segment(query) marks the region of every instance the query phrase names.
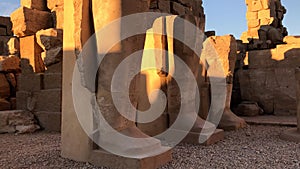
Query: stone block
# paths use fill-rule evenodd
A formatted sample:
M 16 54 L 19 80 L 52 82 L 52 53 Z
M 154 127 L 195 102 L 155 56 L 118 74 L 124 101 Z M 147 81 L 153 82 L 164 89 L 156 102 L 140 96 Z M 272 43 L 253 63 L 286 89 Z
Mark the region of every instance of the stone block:
M 20 39 L 20 49 L 21 59 L 27 59 L 32 67 L 33 67 L 34 72 L 38 73 L 43 72 L 44 72 L 45 68 L 43 61 L 41 57 L 42 49 L 36 42 L 36 39 L 34 35 L 33 36 L 29 36 L 21 38 Z
M 0 74 L 0 98 L 8 98 L 10 95 L 10 86 L 6 78 L 5 74 L 1 73 Z
M 283 41 L 288 44 L 300 44 L 300 36 L 288 36 L 284 37 Z
M 15 97 L 14 98 L 10 98 L 11 110 L 16 110 L 16 103 L 17 101 Z
M 2 27 L 0 27 L 0 36 L 6 36 L 7 34 L 7 29 Z
M 274 20 L 274 18 L 272 17 L 270 18 L 261 18 L 260 21 L 260 25 L 271 25 Z
M 257 103 L 255 102 L 254 102 L 245 101 L 238 105 L 239 106 L 235 109 L 234 110 L 235 114 L 242 116 L 257 116 L 263 113 L 263 110 L 259 107 Z
M 3 31 L 3 35 L 0 36 L 13 36 L 12 29 L 12 23 L 10 17 L 6 17 L 0 16 L 0 26 L 5 29 L 5 34 Z
M 34 9 L 42 11 L 44 11 L 48 9 L 47 6 L 47 0 L 21 0 L 21 6 L 28 7 L 26 8 Z
M 269 9 L 271 4 L 270 1 L 272 0 L 261 0 L 261 2 L 264 10 L 265 9 Z
M 61 97 L 62 92 L 61 89 L 49 89 L 47 90 L 42 90 L 38 92 L 34 92 L 34 96 L 36 99 L 35 111 L 40 111 L 57 112 L 61 112 Z
M 166 164 L 170 161 L 172 160 L 172 155 L 171 150 L 167 151 L 165 150 L 161 150 L 167 152 L 160 152 L 158 151 L 154 154 L 150 154 L 148 157 L 134 158 L 123 157 L 112 154 L 103 150 L 92 150 L 88 161 L 92 164 L 99 167 L 106 167 L 111 168 L 126 169 L 130 168 L 131 169 L 151 169 L 158 168 Z
M 247 23 L 248 27 L 251 28 L 256 28 L 260 26 L 260 20 L 258 19 L 250 19 L 252 20 L 248 20 Z
M 21 59 L 21 66 L 22 74 L 33 74 L 34 73 L 33 68 L 30 64 L 30 63 L 28 59 Z
M 9 110 L 11 109 L 11 105 L 10 102 L 5 99 L 0 98 L 0 111 Z
M 251 11 L 256 12 L 254 11 L 259 11 L 263 9 L 263 6 L 260 0 L 252 0 L 252 2 L 251 0 L 249 4 L 248 2 L 248 10 Z
M 20 50 L 20 44 L 18 38 L 14 37 L 11 37 L 7 43 L 10 56 L 11 55 L 17 55 L 18 57 Z
M 62 47 L 63 43 L 63 31 L 60 29 L 59 29 L 49 28 L 51 29 L 41 30 L 36 33 L 37 44 L 38 43 L 41 48 L 45 51 L 49 50 L 53 48 Z
M 213 36 L 208 38 L 208 39 L 213 46 L 218 55 L 220 61 L 221 61 L 223 68 L 225 76 L 230 76 L 230 74 L 234 72 L 235 65 L 237 57 L 237 45 L 236 41 L 232 35 L 227 35 L 223 36 Z
M 249 20 L 257 20 L 258 18 L 258 12 L 254 12 L 248 11 L 246 14 L 246 19 Z
M 0 133 L 12 133 L 16 132 L 21 133 L 30 133 L 35 131 L 39 129 L 39 127 L 36 123 L 36 121 L 33 114 L 29 112 L 21 110 L 14 110 L 10 111 L 1 111 L 0 114 Z
M 265 50 L 255 50 L 249 51 L 246 53 L 248 60 L 248 65 L 250 69 L 258 69 L 269 68 L 273 68 L 276 62 L 276 60 L 272 59 L 273 55 L 272 53 L 274 53 L 269 49 Z
M 22 74 L 18 76 L 18 91 L 26 91 L 28 92 L 39 91 L 43 89 L 43 74 Z
M 57 29 L 63 29 L 64 27 L 64 7 L 62 6 L 58 6 L 60 7 L 56 7 L 52 10 L 52 14 L 54 23 L 54 27 Z
M 172 14 L 181 15 L 185 15 L 189 9 L 182 5 L 182 4 L 172 1 Z
M 15 97 L 17 86 L 16 78 L 14 74 L 12 73 L 7 73 L 6 76 L 6 78 L 10 86 L 10 97 Z
M 264 9 L 266 10 L 262 10 L 258 11 L 258 18 L 260 19 L 264 19 L 265 18 L 270 19 L 271 17 L 271 13 L 270 9 Z
M 62 62 L 61 62 L 54 64 L 46 67 L 47 71 L 46 69 L 45 73 L 62 73 Z
M 38 31 L 42 29 L 45 29 L 53 27 L 53 21 L 51 13 L 44 11 L 35 10 L 24 7 L 21 7 L 15 11 L 11 14 L 11 20 L 13 24 L 13 33 L 19 37 L 23 37 L 26 36 L 33 35 Z
M 161 12 L 167 13 L 171 13 L 171 2 L 168 0 L 160 0 L 157 2 L 158 8 Z
M 63 52 L 62 47 L 56 47 L 58 48 L 53 48 L 42 53 L 42 58 L 44 62 L 45 65 L 48 66 L 58 63 L 62 61 Z
M 278 61 L 281 61 L 286 59 L 287 58 L 295 57 L 299 57 L 300 55 L 299 56 L 300 52 L 299 50 L 300 48 L 300 44 L 284 44 L 282 45 L 277 45 L 276 47 L 276 51 L 273 56 L 273 60 L 274 59 Z
M 19 57 L 13 56 L 5 57 L 1 57 L 0 55 L 0 72 L 20 72 L 21 70 L 20 65 L 20 61 Z
M 0 56 L 8 56 L 9 54 L 9 49 L 7 44 L 9 40 L 11 37 L 9 36 L 0 36 Z
M 64 5 L 64 0 L 47 0 L 47 6 L 51 11 L 56 7 L 60 7 Z
M 21 110 L 32 111 L 34 108 L 34 104 L 35 104 L 33 99 L 32 98 L 32 94 L 31 92 L 21 91 L 17 91 L 16 96 L 17 100 L 16 104 L 16 108 L 17 110 Z
M 62 74 L 60 73 L 45 73 L 44 76 L 44 89 L 61 89 L 62 87 Z
M 35 112 L 34 114 L 37 118 L 39 124 L 41 128 L 47 131 L 54 132 L 60 132 L 61 130 L 61 112 Z

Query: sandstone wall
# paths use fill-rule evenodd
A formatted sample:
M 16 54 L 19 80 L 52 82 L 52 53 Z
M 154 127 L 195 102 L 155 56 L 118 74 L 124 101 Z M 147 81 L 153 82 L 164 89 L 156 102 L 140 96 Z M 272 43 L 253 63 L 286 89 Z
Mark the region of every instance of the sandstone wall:
M 15 109 L 16 107 L 16 90 L 17 86 L 16 79 L 20 71 L 19 46 L 19 41 L 17 37 L 12 36 L 12 30 L 11 32 L 12 25 L 11 21 L 9 17 L 1 17 L 0 15 L 0 111 L 7 110 Z
M 285 115 L 296 115 L 296 89 L 295 68 L 300 66 L 300 37 L 294 36 L 287 36 L 283 41 L 288 44 L 278 45 L 275 49 L 257 50 L 247 51 L 246 54 L 245 64 L 246 69 L 240 69 L 237 71 L 241 94 L 241 99 L 244 101 L 256 101 L 266 114 Z
M 13 24 L 12 28 L 13 32 L 20 40 L 20 50 L 21 66 L 22 72 L 19 76 L 17 81 L 18 85 L 18 89 L 16 95 L 17 100 L 16 107 L 19 110 L 25 110 L 34 113 L 43 129 L 54 131 L 60 131 L 61 111 L 61 99 L 62 77 L 62 57 L 63 25 L 64 21 L 63 14 L 63 0 L 21 0 L 21 7 L 11 14 L 11 19 Z

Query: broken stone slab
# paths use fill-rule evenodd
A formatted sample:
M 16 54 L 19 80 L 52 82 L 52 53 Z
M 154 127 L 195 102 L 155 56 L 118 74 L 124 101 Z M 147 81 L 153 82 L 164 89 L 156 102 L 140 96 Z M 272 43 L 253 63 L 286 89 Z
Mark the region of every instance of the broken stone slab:
M 2 33 L 1 36 L 11 36 L 13 35 L 12 30 L 12 23 L 10 17 L 6 17 L 0 16 L 0 25 L 2 28 L 3 26 L 5 30 L 6 31 Z
M 21 59 L 25 59 L 29 61 L 29 63 L 32 67 L 34 71 L 34 72 L 39 73 L 44 72 L 45 68 L 43 61 L 41 57 L 41 52 L 42 54 L 43 49 L 37 44 L 36 39 L 34 35 L 30 36 L 20 38 L 20 49 Z
M 59 47 L 55 48 L 48 50 L 47 51 L 42 53 L 42 57 L 45 65 L 48 66 L 58 63 L 62 61 L 63 52 L 62 47 Z
M 0 111 L 0 133 L 15 133 L 13 132 L 22 133 L 31 133 L 39 129 L 40 128 L 36 123 L 36 121 L 33 114 L 29 112 L 21 110 L 14 110 L 10 111 Z
M 245 101 L 238 105 L 238 106 L 235 110 L 234 112 L 239 115 L 242 116 L 257 116 L 264 113 L 263 112 L 263 111 L 256 102 L 253 102 Z
M 11 109 L 11 105 L 10 102 L 5 99 L 0 98 L 0 111 L 9 110 Z
M 10 95 L 10 87 L 5 75 L 6 74 L 0 73 L 0 98 L 8 98 Z
M 20 7 L 15 11 L 11 14 L 11 18 L 13 25 L 13 31 L 16 36 L 21 37 L 32 35 L 33 35 L 38 31 L 42 29 L 45 29 L 53 27 L 53 20 L 50 12 L 35 10 L 24 7 Z
M 38 122 L 42 129 L 47 130 L 45 131 L 56 132 L 60 132 L 61 130 L 61 112 L 48 112 L 42 111 L 44 112 L 35 112 L 34 114 L 37 118 Z
M 62 7 L 64 4 L 64 0 L 47 0 L 47 6 L 51 11 L 56 7 Z
M 21 0 L 21 6 L 28 7 L 26 8 L 34 9 L 42 11 L 44 11 L 48 9 L 47 6 L 47 0 Z M 50 1 L 52 0 L 48 0 Z
M 62 29 L 58 29 L 50 28 L 51 29 L 41 30 L 36 33 L 37 44 L 38 43 L 41 48 L 45 51 L 49 50 L 53 48 L 62 47 L 63 41 L 63 31 Z
M 19 72 L 21 71 L 20 64 L 20 58 L 16 56 L 2 57 L 0 55 L 0 72 Z

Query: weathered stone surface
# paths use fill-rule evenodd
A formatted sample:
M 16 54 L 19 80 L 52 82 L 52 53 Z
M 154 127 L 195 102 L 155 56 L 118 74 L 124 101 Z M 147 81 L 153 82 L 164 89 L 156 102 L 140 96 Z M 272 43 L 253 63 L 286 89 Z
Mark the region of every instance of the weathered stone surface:
M 34 9 L 42 11 L 47 10 L 47 0 L 21 0 L 21 6 L 28 7 L 26 8 Z
M 13 35 L 12 30 L 12 23 L 10 19 L 10 17 L 6 17 L 0 16 L 0 26 L 5 28 L 2 29 L 5 29 L 5 33 L 3 32 L 4 33 L 0 35 L 2 36 L 11 36 Z
M 53 48 L 42 53 L 42 57 L 44 61 L 44 63 L 47 67 L 48 66 L 58 63 L 62 61 L 63 51 L 62 52 L 62 47 L 56 47 L 58 48 Z
M 21 38 L 20 39 L 20 49 L 21 59 L 27 59 L 32 67 L 33 67 L 34 72 L 38 73 L 43 72 L 44 72 L 45 68 L 43 61 L 41 57 L 42 49 L 36 42 L 36 39 L 34 35 L 33 36 L 29 36 Z
M 159 117 L 155 120 L 149 123 L 139 123 L 138 122 L 137 127 L 146 134 L 150 136 L 155 136 L 162 133 L 168 129 L 168 115 L 165 113 Z
M 62 7 L 64 4 L 64 0 L 47 0 L 47 6 L 51 11 L 56 7 Z
M 10 86 L 11 92 L 11 98 L 13 96 L 14 97 L 16 92 L 17 84 L 17 83 L 16 79 L 15 74 L 11 73 L 7 73 L 6 76 L 6 78 Z
M 49 28 L 51 29 L 41 30 L 36 33 L 36 36 L 37 42 L 44 51 L 50 50 L 50 49 L 58 47 L 62 47 L 63 39 L 63 31 L 60 29 L 59 29 Z
M 283 41 L 288 44 L 300 44 L 300 36 L 288 36 L 284 37 L 284 40 Z
M 39 127 L 36 123 L 36 121 L 33 114 L 29 112 L 20 110 L 15 110 L 11 111 L 1 111 L 0 114 L 0 133 L 12 133 L 16 132 L 21 133 L 30 133 L 35 131 L 39 129 Z
M 42 29 L 46 29 L 52 27 L 53 27 L 53 20 L 51 14 L 51 13 L 43 11 L 33 10 L 25 7 L 21 7 L 15 11 L 11 14 L 11 18 L 13 25 L 13 33 L 19 37 L 22 37 L 30 35 L 33 35 L 38 31 Z
M 54 64 L 46 67 L 47 71 L 46 69 L 45 73 L 62 73 L 62 62 L 61 62 Z
M 18 57 L 20 50 L 20 44 L 18 38 L 14 37 L 11 37 L 8 42 L 7 44 L 8 46 L 9 54 L 12 55 L 17 55 Z
M 16 96 L 17 100 L 16 105 L 16 109 L 18 110 L 22 110 L 33 111 L 35 102 L 33 98 L 32 93 L 24 91 L 17 91 Z
M 61 89 L 49 89 L 47 90 L 43 90 L 34 93 L 34 98 L 36 98 L 35 112 L 36 111 L 40 111 L 57 112 L 61 112 L 61 93 L 62 93 Z
M 19 57 L 13 56 L 5 57 L 1 57 L 0 55 L 0 72 L 20 72 L 21 70 L 20 65 L 20 61 Z
M 62 6 L 57 7 L 53 8 L 52 13 L 54 23 L 54 27 L 57 29 L 63 29 L 64 27 L 64 7 Z
M 11 105 L 10 102 L 5 99 L 0 98 L 0 111 L 9 110 L 11 109 Z
M 9 49 L 7 44 L 9 40 L 11 37 L 9 36 L 0 36 L 0 56 L 8 56 L 9 54 Z
M 47 131 L 56 132 L 60 132 L 61 130 L 61 112 L 36 112 L 34 113 L 37 118 L 38 122 L 41 127 Z
M 42 84 L 43 75 L 41 74 L 22 74 L 18 76 L 18 90 L 21 91 L 33 92 L 34 91 L 41 91 L 39 90 L 43 89 L 43 82 Z
M 256 102 L 242 102 L 242 103 L 238 105 L 238 107 L 233 111 L 237 114 L 243 116 L 257 116 L 263 113 L 263 111 L 258 105 Z
M 29 60 L 27 59 L 21 59 L 21 63 L 20 61 L 21 64 L 22 74 L 33 74 L 34 73 L 33 68 L 30 64 Z
M 45 73 L 44 76 L 44 89 L 58 89 L 62 88 L 62 74 L 60 73 Z
M 248 65 L 250 69 L 265 68 L 273 68 L 275 63 L 276 63 L 276 60 L 272 59 L 273 55 L 271 50 L 267 49 L 268 50 L 255 50 L 249 51 L 245 54 L 247 54 L 248 62 L 249 65 Z
M 5 75 L 6 74 L 0 73 L 0 98 L 8 98 L 10 95 L 10 87 Z

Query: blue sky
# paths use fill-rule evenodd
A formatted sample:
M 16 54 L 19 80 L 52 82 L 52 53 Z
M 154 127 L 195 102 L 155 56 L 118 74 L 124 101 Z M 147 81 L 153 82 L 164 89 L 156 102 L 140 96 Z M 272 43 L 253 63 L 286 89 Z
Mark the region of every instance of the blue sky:
M 217 33 L 217 35 L 233 34 L 237 38 L 239 38 L 243 31 L 247 31 L 247 25 L 245 16 L 246 10 L 245 0 L 203 0 L 203 3 L 206 15 L 206 30 L 215 30 Z M 288 13 L 285 15 L 284 24 L 288 29 L 290 35 L 300 35 L 300 0 L 282 0 L 282 2 L 287 9 L 288 9 Z M 0 16 L 7 16 L 13 11 L 19 7 L 19 0 L 0 0 Z

